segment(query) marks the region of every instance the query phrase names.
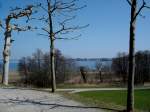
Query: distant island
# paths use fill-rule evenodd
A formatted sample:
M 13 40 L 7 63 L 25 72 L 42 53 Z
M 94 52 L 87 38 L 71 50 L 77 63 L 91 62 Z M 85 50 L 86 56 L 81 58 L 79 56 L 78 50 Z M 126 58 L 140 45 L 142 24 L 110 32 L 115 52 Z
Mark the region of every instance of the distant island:
M 74 58 L 71 60 L 80 61 L 112 61 L 112 58 Z

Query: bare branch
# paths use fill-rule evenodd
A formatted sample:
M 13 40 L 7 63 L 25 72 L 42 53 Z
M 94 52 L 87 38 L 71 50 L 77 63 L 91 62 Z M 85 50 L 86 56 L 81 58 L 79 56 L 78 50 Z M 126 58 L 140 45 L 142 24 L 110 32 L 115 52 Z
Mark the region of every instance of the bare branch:
M 51 13 L 55 12 L 56 11 L 60 12 L 59 13 L 63 11 L 64 12 L 65 11 L 66 12 L 70 12 L 78 10 L 83 8 L 87 6 L 85 5 L 81 7 L 76 7 L 76 1 L 78 0 L 73 0 L 70 2 L 57 1 L 55 0 L 54 4 L 51 6 Z
M 34 6 L 30 5 L 28 6 L 26 7 L 28 8 L 23 9 L 17 13 L 15 12 L 10 12 L 12 13 L 8 16 L 11 18 L 15 18 L 18 19 L 16 18 L 24 16 L 28 16 L 32 13 L 32 9 L 33 7 Z
M 13 19 L 18 19 L 18 18 L 26 16 L 27 18 L 26 22 L 28 22 L 28 21 L 36 18 L 30 18 L 31 14 L 37 13 L 36 9 L 34 12 L 33 9 L 34 8 L 36 8 L 42 5 L 40 4 L 36 4 L 38 5 L 33 6 L 35 5 L 28 5 L 27 7 L 23 9 L 23 8 L 16 7 L 13 9 L 12 7 L 10 11 L 12 12 L 9 14 L 7 18 L 10 20 Z
M 90 25 L 81 26 L 69 27 L 65 27 L 65 25 L 63 24 L 61 24 L 62 28 L 54 33 L 54 35 L 61 34 L 66 34 L 70 32 L 73 32 L 74 30 L 78 30 L 88 27 Z
M 36 27 L 34 28 L 33 28 L 30 26 L 19 27 L 17 24 L 15 24 L 12 26 L 12 30 L 19 31 L 17 32 L 26 31 L 37 29 Z
M 139 12 L 139 16 L 142 16 L 140 17 L 145 18 L 145 16 L 140 13 Z
M 60 23 L 58 24 L 64 24 L 76 18 L 76 16 L 73 16 L 64 20 Z
M 143 2 L 141 6 L 137 12 L 136 15 L 132 21 L 134 21 L 137 17 L 138 15 L 142 17 L 143 18 L 144 18 L 146 17 L 142 15 L 141 12 L 143 8 L 145 8 L 150 9 L 150 7 L 146 5 L 146 4 L 145 0 L 142 0 L 142 2 Z M 130 0 L 126 0 L 131 7 L 132 5 L 132 4 Z
M 58 15 L 59 17 L 60 14 L 64 16 L 64 18 L 67 18 L 63 20 L 60 20 L 58 23 L 58 30 L 54 31 L 50 32 L 51 30 L 51 29 L 55 30 L 54 28 L 48 28 L 50 29 L 42 28 L 43 32 L 44 31 L 49 34 L 47 35 L 45 35 L 41 34 L 44 36 L 54 37 L 56 39 L 62 39 L 69 40 L 69 38 L 65 38 L 59 37 L 59 36 L 63 34 L 67 34 L 76 30 L 78 30 L 89 26 L 90 25 L 80 26 L 69 26 L 69 22 L 74 19 L 75 19 L 76 16 L 72 16 L 70 12 L 78 10 L 85 7 L 87 5 L 85 5 L 81 7 L 77 7 L 77 3 L 75 3 L 79 0 L 75 0 L 69 1 L 71 2 L 65 1 L 65 2 L 61 0 L 53 0 L 53 3 L 51 0 L 47 0 L 47 9 L 42 6 L 40 7 L 49 15 L 46 19 L 45 16 L 42 17 L 38 20 L 42 20 L 44 21 L 48 24 L 50 25 L 48 26 L 52 25 L 53 23 L 51 25 L 50 21 L 50 18 L 53 22 L 53 19 L 52 17 L 55 15 Z M 74 38 L 70 38 L 71 39 L 75 38 L 73 37 Z M 78 35 L 77 37 L 79 37 Z
M 127 0 L 126 0 L 129 5 L 132 6 L 132 5 L 131 1 Z
M 150 6 L 145 6 L 145 8 L 150 9 Z
M 143 2 L 141 6 L 137 12 L 135 17 L 134 17 L 132 21 L 134 21 L 137 17 L 139 14 L 141 17 L 141 14 L 140 14 L 143 8 L 144 9 L 145 8 L 150 9 L 150 7 L 146 5 L 146 4 L 145 0 L 142 0 Z
M 42 30 L 48 33 L 49 35 L 50 33 L 46 28 L 42 28 Z

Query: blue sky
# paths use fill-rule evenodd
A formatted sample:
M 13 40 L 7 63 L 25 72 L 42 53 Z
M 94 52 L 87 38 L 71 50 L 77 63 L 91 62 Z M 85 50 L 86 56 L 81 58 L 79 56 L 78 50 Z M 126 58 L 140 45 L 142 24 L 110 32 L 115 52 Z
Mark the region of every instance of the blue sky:
M 78 12 L 77 15 L 78 16 L 74 22 L 76 24 L 89 24 L 91 25 L 87 28 L 80 31 L 76 32 L 76 34 L 82 34 L 82 36 L 77 40 L 72 40 L 66 41 L 62 40 L 58 40 L 54 43 L 56 43 L 55 47 L 61 50 L 64 55 L 75 58 L 81 57 L 79 58 L 96 58 L 105 57 L 110 58 L 115 56 L 119 52 L 128 52 L 129 34 L 130 9 L 130 7 L 127 3 L 126 0 L 80 0 L 79 4 L 85 4 L 88 6 L 87 7 Z M 18 59 L 21 57 L 25 56 L 29 56 L 38 48 L 42 49 L 45 52 L 49 51 L 49 40 L 40 36 L 37 35 L 37 32 L 23 32 L 18 34 L 14 32 L 12 38 L 16 40 L 15 41 L 12 46 L 11 51 L 11 59 Z M 139 50 L 150 50 L 150 10 L 147 10 L 147 9 L 142 12 L 144 16 L 146 16 L 145 20 L 144 18 L 138 17 L 137 23 L 136 36 L 136 51 Z M 0 0 L 1 5 L 0 10 L 0 19 L 5 19 L 7 14 L 9 13 L 9 7 L 12 6 L 24 6 L 31 3 L 31 1 L 37 1 L 35 0 Z M 2 58 L 3 43 L 4 37 L 2 32 L 0 32 L 0 54 L 1 52 L 0 58 Z M 18 22 L 23 23 L 22 19 Z M 36 23 L 37 26 L 40 23 Z M 43 1 L 45 0 L 40 0 Z

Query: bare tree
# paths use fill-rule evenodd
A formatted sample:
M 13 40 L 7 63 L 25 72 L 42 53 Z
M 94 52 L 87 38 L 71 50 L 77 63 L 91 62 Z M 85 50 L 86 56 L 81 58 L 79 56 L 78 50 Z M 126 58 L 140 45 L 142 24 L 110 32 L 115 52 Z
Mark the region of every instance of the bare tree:
M 23 80 L 25 84 L 28 84 L 28 80 L 29 72 L 27 64 L 27 59 L 28 58 L 24 57 L 20 59 L 19 62 L 18 67 L 20 72 L 23 72 L 24 76 L 22 80 Z
M 41 70 L 42 62 L 43 54 L 42 50 L 38 49 L 37 50 L 33 55 L 34 59 L 38 61 L 36 62 L 38 66 L 39 67 L 37 67 L 39 71 Z
M 76 17 L 74 16 L 72 16 L 72 12 L 76 11 L 84 7 L 77 7 L 77 0 L 73 0 L 68 2 L 67 0 L 67 2 L 64 0 L 47 0 L 46 6 L 48 7 L 46 8 L 41 5 L 41 8 L 47 13 L 47 17 L 44 16 L 38 20 L 42 20 L 48 24 L 48 28 L 42 28 L 42 30 L 48 34 L 44 35 L 46 34 L 41 34 L 39 35 L 47 36 L 50 40 L 50 57 L 51 63 L 49 64 L 51 72 L 51 78 L 52 92 L 55 92 L 56 88 L 55 69 L 55 45 L 54 43 L 56 39 L 68 40 L 71 39 L 75 39 L 79 36 L 73 37 L 64 37 L 63 35 L 75 31 L 73 30 L 77 30 L 85 27 L 88 25 L 84 26 L 69 26 L 69 24 L 68 23 Z M 61 15 L 61 20 L 57 18 L 56 20 L 56 17 L 60 17 Z M 58 23 L 57 25 L 55 24 Z M 55 27 L 58 26 L 57 28 Z
M 20 74 L 22 77 L 22 82 L 27 85 L 31 85 L 29 84 L 39 87 L 50 87 L 49 83 L 50 83 L 51 78 L 49 74 L 49 53 L 44 53 L 40 50 L 38 49 L 37 51 L 33 53 L 33 55 L 28 57 L 24 57 L 19 60 L 18 66 Z M 55 63 L 56 67 L 56 81 L 58 84 L 63 83 L 71 78 L 70 76 L 73 75 L 74 77 L 74 74 L 76 67 L 74 63 L 74 61 L 69 58 L 65 57 L 61 52 L 61 51 L 57 49 L 55 53 L 56 59 L 57 61 Z M 40 65 L 40 70 L 39 68 Z
M 141 12 L 143 8 L 150 8 L 150 7 L 147 6 L 145 0 L 142 0 L 142 4 L 138 10 L 137 7 L 137 0 L 127 0 L 127 1 L 131 7 L 131 14 L 130 29 L 130 35 L 129 50 L 129 63 L 128 78 L 128 86 L 127 101 L 127 112 L 133 112 L 134 110 L 134 83 L 135 67 L 135 34 L 136 24 L 137 16 L 142 14 L 141 13 Z
M 112 63 L 112 68 L 115 73 L 117 77 L 122 78 L 122 81 L 125 85 L 126 83 L 127 78 L 128 64 L 128 55 L 125 53 L 118 53 L 116 58 L 113 58 Z
M 24 31 L 31 30 L 31 27 L 29 26 L 21 27 L 20 28 L 18 24 L 11 24 L 12 19 L 13 20 L 16 20 L 23 17 L 27 17 L 27 22 L 30 18 L 29 17 L 31 16 L 33 12 L 32 11 L 33 5 L 28 5 L 27 7 L 23 9 L 21 8 L 16 7 L 15 9 L 11 9 L 11 12 L 7 17 L 5 21 L 5 26 L 4 28 L 1 24 L 2 27 L 5 31 L 4 36 L 5 34 L 5 40 L 3 54 L 3 72 L 2 83 L 6 85 L 8 85 L 8 81 L 9 67 L 10 50 L 11 45 L 14 40 L 11 38 L 11 34 L 13 30 L 16 31 L 21 32 L 19 31 Z
M 86 82 L 87 84 L 87 72 L 86 67 L 81 66 L 80 68 L 80 72 L 83 80 L 85 84 Z
M 103 64 L 101 60 L 99 60 L 97 61 L 95 66 L 97 71 L 98 71 L 99 77 L 100 82 L 103 82 L 102 74 L 102 70 Z

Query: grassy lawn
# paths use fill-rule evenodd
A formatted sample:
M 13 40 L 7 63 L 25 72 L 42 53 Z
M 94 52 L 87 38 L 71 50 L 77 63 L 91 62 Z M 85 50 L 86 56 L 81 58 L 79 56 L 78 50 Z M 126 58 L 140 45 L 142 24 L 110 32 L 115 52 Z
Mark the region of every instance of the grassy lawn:
M 90 103 L 94 103 L 98 106 L 103 107 L 101 106 L 108 108 L 117 109 L 121 110 L 119 109 L 124 109 L 126 104 L 126 96 L 127 92 L 125 91 L 92 91 L 88 92 L 82 92 L 74 94 L 78 96 L 79 98 L 80 96 L 80 101 L 82 98 L 83 103 L 84 101 L 83 102 L 84 98 L 86 102 Z M 150 90 L 136 90 L 135 93 L 135 107 L 136 109 L 146 111 L 150 111 Z

